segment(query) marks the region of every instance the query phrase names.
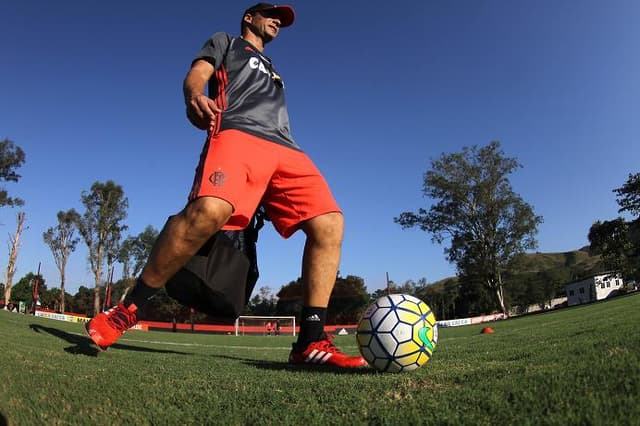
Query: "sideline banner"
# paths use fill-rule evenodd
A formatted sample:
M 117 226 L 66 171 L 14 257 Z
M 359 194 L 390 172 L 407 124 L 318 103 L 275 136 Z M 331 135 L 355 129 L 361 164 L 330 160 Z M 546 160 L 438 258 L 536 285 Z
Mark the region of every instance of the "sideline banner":
M 70 322 L 75 323 L 85 323 L 90 322 L 91 318 L 83 316 L 64 314 L 54 312 L 50 312 L 46 311 L 36 310 L 35 316 L 50 319 Z M 147 326 L 143 324 L 137 324 L 130 329 L 145 331 L 149 330 Z
M 35 316 L 51 319 L 64 321 L 78 323 L 84 323 L 88 322 L 91 318 L 80 316 L 51 312 L 36 310 Z
M 437 321 L 437 325 L 440 327 L 452 327 L 468 325 L 472 324 L 471 319 L 472 318 L 461 318 L 463 319 L 443 320 Z
M 500 313 L 496 314 L 491 314 L 473 317 L 449 320 L 445 320 L 437 321 L 438 326 L 443 327 L 452 327 L 468 325 L 477 324 L 499 320 L 505 319 L 505 314 Z
M 471 318 L 471 322 L 472 324 L 476 324 L 495 321 L 505 319 L 505 318 L 504 314 L 500 313 L 498 314 L 490 314 Z

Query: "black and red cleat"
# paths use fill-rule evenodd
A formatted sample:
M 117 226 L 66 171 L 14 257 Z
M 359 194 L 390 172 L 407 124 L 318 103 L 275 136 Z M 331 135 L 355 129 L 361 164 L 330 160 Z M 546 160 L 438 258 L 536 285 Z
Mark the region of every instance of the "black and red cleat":
M 349 356 L 340 351 L 332 342 L 332 337 L 323 333 L 321 340 L 312 342 L 305 348 L 299 348 L 295 343 L 289 357 L 289 364 L 294 365 L 323 365 L 349 369 L 354 368 L 360 368 L 368 365 L 365 359 L 361 356 Z
M 125 331 L 132 327 L 137 323 L 136 306 L 132 304 L 127 308 L 121 302 L 119 304 L 104 312 L 100 313 L 87 323 L 85 327 L 87 334 L 100 350 L 104 351 L 118 340 Z

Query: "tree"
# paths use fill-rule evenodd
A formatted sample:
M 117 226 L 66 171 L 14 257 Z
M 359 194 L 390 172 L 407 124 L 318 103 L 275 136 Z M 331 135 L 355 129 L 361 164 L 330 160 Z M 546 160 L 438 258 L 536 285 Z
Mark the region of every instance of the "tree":
M 135 284 L 135 280 L 130 278 L 128 279 L 121 279 L 111 283 L 111 293 L 112 305 L 114 301 L 120 301 L 124 296 L 129 289 Z
M 640 221 L 628 222 L 620 217 L 610 221 L 597 221 L 591 226 L 588 236 L 593 252 L 601 255 L 605 267 L 610 271 L 620 272 L 624 277 L 631 278 L 640 279 Z
M 427 285 L 425 278 L 422 279 L 424 284 L 418 287 L 415 296 L 422 300 L 430 306 L 437 319 L 441 320 L 452 319 L 456 317 L 456 308 L 460 309 L 463 305 L 458 302 L 460 298 L 460 287 L 458 277 L 451 277 L 437 283 Z
M 127 227 L 121 223 L 127 216 L 128 201 L 121 186 L 110 180 L 105 183 L 95 182 L 92 186 L 90 192 L 83 191 L 81 198 L 82 202 L 86 209 L 84 213 L 78 220 L 78 229 L 87 246 L 90 266 L 95 278 L 94 295 L 94 314 L 101 312 L 100 297 L 100 288 L 102 284 L 102 277 L 103 267 L 107 257 L 111 252 L 114 241 L 119 241 L 121 233 Z
M 16 169 L 22 166 L 25 160 L 25 155 L 24 151 L 10 140 L 5 138 L 4 140 L 0 141 L 0 182 L 16 182 L 22 177 L 16 171 Z M 10 197 L 7 191 L 2 187 L 0 187 L 0 207 L 5 206 L 22 206 L 24 203 L 23 199 Z
M 117 261 L 122 264 L 122 279 L 127 281 L 131 277 L 132 251 L 134 249 L 135 239 L 129 236 L 130 237 L 125 238 L 120 246 L 117 256 Z
M 640 173 L 629 174 L 628 179 L 623 186 L 613 190 L 617 195 L 617 202 L 620 206 L 619 213 L 628 212 L 636 216 L 636 219 L 640 218 Z
M 327 313 L 327 323 L 330 324 L 356 322 L 368 304 L 370 297 L 366 290 L 363 278 L 356 276 L 349 275 L 345 277 L 337 275 L 334 287 L 330 297 Z M 302 309 L 303 299 L 303 290 L 302 279 L 300 278 L 282 287 L 277 294 L 277 315 L 299 315 Z
M 364 279 L 360 277 L 352 275 L 348 275 L 345 277 L 337 277 L 330 299 L 327 311 L 327 322 L 334 324 L 342 324 L 357 323 L 368 304 L 370 299 L 366 289 Z
M 73 307 L 73 297 L 69 293 L 63 292 L 58 288 L 53 288 L 41 294 L 41 300 L 42 304 L 58 312 L 64 313 L 68 310 L 74 312 L 71 308 Z M 64 303 L 65 308 L 63 310 L 62 305 Z
M 609 271 L 621 272 L 624 277 L 640 280 L 640 173 L 629 174 L 628 179 L 622 187 L 613 190 L 617 197 L 616 201 L 620 207 L 618 213 L 627 212 L 637 217 L 629 221 L 621 217 L 608 221 L 596 221 L 590 228 L 588 237 L 592 251 L 601 255 L 605 266 Z
M 170 321 L 174 318 L 181 318 L 185 319 L 190 318 L 186 315 L 189 311 L 189 309 L 170 297 L 163 288 L 143 307 L 139 310 L 138 315 L 139 319 L 143 319 L 149 321 Z M 205 314 L 196 313 L 198 318 L 197 322 L 202 322 L 206 318 Z
M 130 236 L 123 241 L 118 254 L 118 261 L 123 264 L 123 279 L 127 279 L 131 277 L 137 277 L 141 272 L 151 252 L 151 250 L 159 234 L 159 233 L 153 226 L 149 225 L 141 233 L 134 237 Z
M 20 245 L 21 244 L 20 239 L 23 229 L 25 213 L 20 211 L 17 215 L 17 226 L 15 234 L 9 236 L 10 241 L 9 248 L 10 249 L 6 275 L 6 281 L 4 289 L 4 298 L 6 305 L 11 301 L 12 285 L 13 279 L 16 269 L 16 262 L 18 257 Z
M 73 311 L 79 313 L 86 315 L 90 315 L 94 310 L 94 291 L 84 286 L 80 286 L 77 293 L 73 296 Z
M 37 275 L 31 272 L 29 272 L 17 282 L 13 289 L 13 293 L 12 300 L 15 302 L 21 301 L 25 302 L 28 306 L 32 306 L 33 302 L 33 286 L 36 280 L 38 280 L 39 286 L 39 292 L 42 293 L 46 292 L 47 288 L 45 280 L 41 275 Z
M 119 256 L 120 246 L 121 232 L 113 232 L 108 235 L 104 248 L 106 263 L 106 281 L 105 290 L 107 291 L 112 284 L 114 269 L 115 264 Z M 105 293 L 105 303 L 110 302 Z M 103 309 L 108 309 L 110 306 L 105 305 Z
M 300 277 L 295 281 L 291 281 L 286 285 L 282 286 L 276 295 L 277 297 L 277 306 L 276 310 L 278 315 L 288 315 L 297 316 L 302 312 L 303 290 L 302 280 Z
M 65 286 L 66 282 L 66 267 L 69 256 L 76 248 L 79 239 L 75 234 L 79 220 L 79 214 L 73 209 L 66 211 L 59 211 L 57 214 L 58 223 L 43 233 L 44 242 L 50 247 L 56 265 L 60 274 L 60 288 L 59 311 L 64 312 L 66 308 Z
M 432 234 L 432 241 L 441 244 L 448 238 L 451 244 L 444 250 L 448 260 L 456 264 L 461 283 L 468 287 L 480 282 L 494 295 L 500 309 L 506 314 L 502 275 L 510 260 L 522 252 L 537 247 L 535 235 L 542 218 L 534 214 L 533 208 L 512 190 L 508 175 L 521 166 L 516 159 L 505 157 L 498 142 L 492 142 L 485 147 L 464 147 L 461 153 L 443 154 L 439 159 L 432 161 L 431 169 L 424 174 L 423 194 L 436 201 L 429 209 L 420 208 L 417 212 L 404 212 L 393 220 L 404 228 L 417 227 Z M 472 292 L 465 297 L 482 297 L 480 293 Z M 465 290 L 461 288 L 461 294 L 465 294 Z
M 259 288 L 258 293 L 250 299 L 245 310 L 245 315 L 257 315 L 259 316 L 276 315 L 277 309 L 277 299 L 269 287 L 264 286 Z
M 406 294 L 418 297 L 417 295 L 428 285 L 426 278 L 422 277 L 417 282 L 411 279 L 400 285 L 391 280 L 388 281 L 385 288 L 378 289 L 371 293 L 368 298 L 372 301 L 389 294 Z

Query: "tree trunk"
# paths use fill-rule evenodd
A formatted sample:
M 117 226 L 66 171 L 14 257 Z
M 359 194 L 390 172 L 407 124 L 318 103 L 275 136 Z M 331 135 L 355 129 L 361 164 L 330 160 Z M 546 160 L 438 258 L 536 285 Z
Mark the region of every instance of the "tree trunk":
M 502 285 L 499 285 L 496 290 L 496 294 L 498 299 L 501 310 L 506 319 L 507 315 L 508 317 L 504 302 L 504 291 Z
M 100 299 L 100 288 L 97 284 L 94 288 L 94 316 L 101 312 Z
M 122 263 L 122 279 L 125 281 L 127 281 L 130 277 L 131 276 L 130 271 L 130 261 L 128 260 L 124 260 Z
M 102 260 L 100 252 L 97 256 L 98 260 L 96 262 L 97 266 L 95 272 L 95 276 L 94 299 L 94 316 L 101 312 L 100 286 L 101 284 L 102 268 L 101 264 Z
M 60 312 L 63 313 L 65 312 L 65 267 L 63 266 L 60 271 L 61 283 L 60 288 L 61 292 L 60 299 Z
M 102 242 L 98 242 L 97 246 L 94 253 L 90 255 L 91 268 L 94 274 L 94 316 L 102 312 L 101 306 L 100 289 L 102 282 L 103 253 Z M 105 240 L 101 236 L 100 241 Z
M 501 275 L 499 271 L 497 275 L 497 280 L 496 293 L 499 303 L 501 309 L 505 319 L 509 316 L 508 315 L 504 302 L 504 290 L 501 278 Z
M 12 283 L 15 272 L 15 267 L 18 255 L 21 235 L 25 218 L 25 213 L 20 211 L 17 215 L 17 226 L 16 233 L 12 236 L 10 236 L 11 246 L 7 270 L 7 279 L 5 285 L 5 295 L 4 293 L 5 306 L 11 301 L 11 293 Z

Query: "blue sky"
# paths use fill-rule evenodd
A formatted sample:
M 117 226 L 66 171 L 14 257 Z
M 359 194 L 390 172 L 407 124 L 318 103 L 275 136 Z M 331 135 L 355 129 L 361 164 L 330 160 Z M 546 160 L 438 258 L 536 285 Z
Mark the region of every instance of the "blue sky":
M 513 187 L 544 219 L 538 234 L 539 252 L 564 252 L 587 245 L 587 231 L 593 222 L 618 216 L 613 189 L 623 185 L 629 173 L 640 172 L 640 54 L 640 2 L 633 0 L 569 0 L 345 1 L 291 1 L 297 12 L 297 22 L 266 48 L 286 83 L 293 136 L 323 171 L 346 215 L 346 229 L 340 273 L 362 276 L 370 292 L 385 285 L 387 271 L 396 283 L 424 277 L 431 282 L 454 274 L 454 269 L 445 259 L 442 246 L 435 245 L 424 231 L 402 229 L 392 221 L 399 213 L 429 206 L 429 200 L 422 197 L 422 177 L 435 157 L 499 139 L 506 155 L 517 158 L 524 167 L 510 176 Z M 185 119 L 181 85 L 193 57 L 207 37 L 220 30 L 237 35 L 242 12 L 251 3 L 225 1 L 26 1 L 0 4 L 0 138 L 10 138 L 26 151 L 20 183 L 4 185 L 12 195 L 24 198 L 28 229 L 24 233 L 15 280 L 40 267 L 50 288 L 59 285 L 59 274 L 41 234 L 56 223 L 56 212 L 72 208 L 83 211 L 79 196 L 96 181 L 114 180 L 123 187 L 130 203 L 127 222 L 131 236 L 139 234 L 148 224 L 160 229 L 167 217 L 184 206 L 204 136 Z M 268 226 L 261 234 L 258 248 L 261 277 L 258 285 L 276 289 L 299 276 L 303 235 L 284 241 Z M 93 286 L 83 242 L 69 260 L 67 289 L 74 293 L 80 285 Z M 7 269 L 9 235 L 15 231 L 17 209 L 2 208 L 0 218 L 0 268 Z

